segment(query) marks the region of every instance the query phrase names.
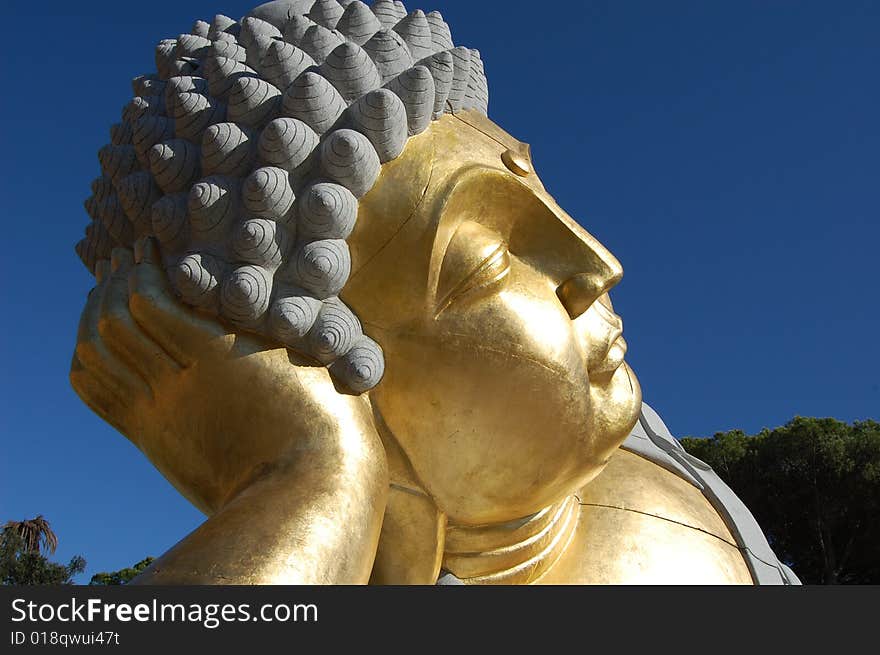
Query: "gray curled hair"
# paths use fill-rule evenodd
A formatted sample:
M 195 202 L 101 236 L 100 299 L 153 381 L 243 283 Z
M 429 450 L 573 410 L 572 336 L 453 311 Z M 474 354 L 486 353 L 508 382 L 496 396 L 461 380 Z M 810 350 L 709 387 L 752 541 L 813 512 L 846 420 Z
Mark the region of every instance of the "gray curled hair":
M 75 250 L 92 274 L 98 261 L 109 258 L 114 247 L 132 248 L 136 238 L 157 237 L 172 288 L 185 304 L 312 357 L 329 367 L 332 377 L 358 394 L 375 387 L 385 371 L 381 346 L 364 334 L 359 320 L 338 297 L 352 270 L 347 240 L 357 220 L 359 199 L 374 186 L 383 164 L 400 156 L 409 137 L 419 134 L 445 114 L 467 109 L 488 113 L 488 88 L 479 51 L 454 46 L 449 27 L 438 12 L 407 11 L 401 1 L 377 0 L 370 7 L 358 0 L 278 0 L 257 7 L 239 22 L 219 14 L 210 22 L 196 21 L 190 33 L 158 42 L 155 72 L 133 79 L 134 98 L 123 109 L 121 122 L 111 127 L 111 142 L 98 152 L 102 172 L 84 205 L 92 221 Z

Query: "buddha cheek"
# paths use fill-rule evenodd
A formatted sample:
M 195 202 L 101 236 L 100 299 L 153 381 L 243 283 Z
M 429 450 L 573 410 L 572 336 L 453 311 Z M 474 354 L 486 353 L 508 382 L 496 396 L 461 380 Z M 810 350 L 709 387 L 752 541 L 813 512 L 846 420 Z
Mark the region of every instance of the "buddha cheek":
M 576 484 L 595 463 L 591 403 L 585 367 L 573 356 L 565 368 L 536 351 L 528 352 L 521 344 L 485 344 L 460 336 L 428 339 L 412 334 L 383 339 L 387 361 L 386 376 L 370 397 L 406 452 L 419 478 L 451 519 L 467 523 L 510 520 L 537 511 L 573 491 Z

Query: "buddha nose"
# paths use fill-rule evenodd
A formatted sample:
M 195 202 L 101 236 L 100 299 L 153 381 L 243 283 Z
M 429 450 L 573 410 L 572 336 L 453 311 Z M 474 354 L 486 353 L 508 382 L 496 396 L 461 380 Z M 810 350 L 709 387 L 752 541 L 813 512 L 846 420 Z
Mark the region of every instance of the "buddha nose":
M 574 274 L 557 287 L 557 295 L 573 320 L 582 314 L 602 296 L 621 281 L 623 274 L 622 266 L 612 254 L 593 237 L 581 229 L 574 236 L 580 240 L 582 248 L 581 257 L 578 258 L 581 264 L 581 271 Z
M 611 278 L 591 273 L 574 276 L 562 284 L 557 290 L 557 295 L 573 320 L 582 314 L 604 294 L 619 282 L 622 277 L 622 273 Z

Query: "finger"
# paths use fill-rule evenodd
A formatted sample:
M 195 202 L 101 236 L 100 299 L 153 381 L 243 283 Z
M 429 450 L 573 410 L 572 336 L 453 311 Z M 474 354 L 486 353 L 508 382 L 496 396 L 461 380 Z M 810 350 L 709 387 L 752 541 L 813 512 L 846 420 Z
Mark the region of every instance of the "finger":
M 95 273 L 96 282 L 98 286 L 110 275 L 110 260 L 103 259 L 96 262 Z
M 134 263 L 131 252 L 125 249 L 114 249 L 111 266 L 112 274 L 106 282 L 102 295 L 98 328 L 101 337 L 105 344 L 153 387 L 169 376 L 178 372 L 181 368 L 176 361 L 146 334 L 141 329 L 132 316 L 129 309 L 128 274 Z
M 74 355 L 71 363 L 70 380 L 72 387 L 83 402 L 102 419 L 110 424 L 123 433 L 121 415 L 129 410 L 130 406 L 126 399 L 112 388 L 108 387 L 84 367 L 76 355 Z
M 81 364 L 107 387 L 119 391 L 120 395 L 129 398 L 138 393 L 151 394 L 150 389 L 141 378 L 129 370 L 125 364 L 106 347 L 98 330 L 98 323 L 102 295 L 106 286 L 106 282 L 92 290 L 89 295 L 79 323 L 75 353 Z
M 185 366 L 191 365 L 201 356 L 213 348 L 226 344 L 228 332 L 217 322 L 199 317 L 193 309 L 180 302 L 171 291 L 165 274 L 161 267 L 160 258 L 153 239 L 141 243 L 138 249 L 139 259 L 129 277 L 129 306 L 134 319 L 147 334 L 178 361 Z
M 111 253 L 111 273 L 125 275 L 133 267 L 134 263 L 133 254 L 129 249 L 121 247 L 113 249 Z

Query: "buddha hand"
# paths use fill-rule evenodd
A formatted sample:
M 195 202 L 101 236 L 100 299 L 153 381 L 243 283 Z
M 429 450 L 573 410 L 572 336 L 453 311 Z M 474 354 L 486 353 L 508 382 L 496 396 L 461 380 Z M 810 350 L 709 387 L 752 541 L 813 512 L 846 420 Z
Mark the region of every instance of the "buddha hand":
M 74 389 L 89 407 L 130 439 L 185 496 L 213 518 L 161 559 L 169 582 L 212 582 L 205 566 L 192 563 L 223 551 L 223 565 L 213 562 L 211 571 L 226 570 L 221 580 L 293 582 L 359 581 L 369 574 L 387 492 L 386 456 L 373 424 L 368 398 L 338 391 L 326 368 L 292 352 L 231 330 L 179 303 L 170 290 L 155 243 L 149 238 L 138 243 L 134 254 L 123 248 L 114 249 L 111 262 L 98 265 L 96 287 L 91 291 L 81 318 L 70 377 Z M 307 536 L 316 523 L 329 531 L 319 536 L 326 545 L 320 556 L 311 551 Z M 285 545 L 272 549 L 273 536 L 259 534 L 262 520 L 266 532 L 288 529 Z M 254 548 L 264 550 L 265 562 L 242 564 L 235 554 L 247 551 L 252 558 Z M 184 557 L 186 572 L 170 564 Z M 291 547 L 304 549 L 301 558 L 291 557 Z M 224 525 L 219 534 L 212 522 Z M 334 552 L 333 544 L 346 553 Z

